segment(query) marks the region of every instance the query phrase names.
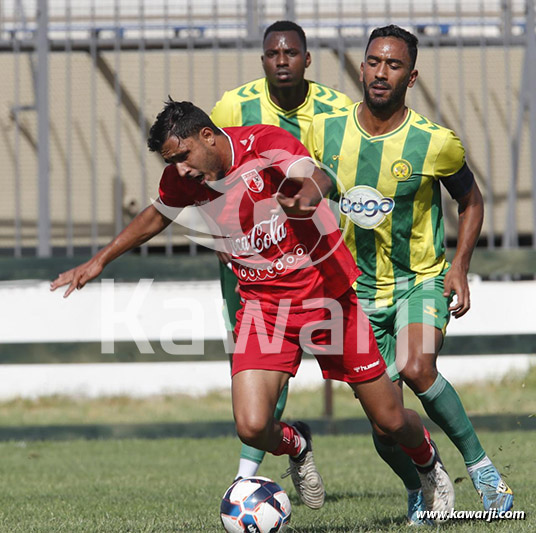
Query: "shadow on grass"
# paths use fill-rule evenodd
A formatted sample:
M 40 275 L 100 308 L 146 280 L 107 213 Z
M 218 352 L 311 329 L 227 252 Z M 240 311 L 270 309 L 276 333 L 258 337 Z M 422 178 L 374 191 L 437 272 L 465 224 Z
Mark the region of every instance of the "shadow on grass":
M 289 527 L 288 533 L 364 533 L 388 531 L 392 531 L 393 526 L 403 527 L 407 527 L 404 519 L 396 521 L 385 518 L 380 520 L 370 520 L 366 523 L 350 524 L 342 526 L 343 525 L 322 525 L 310 527 Z
M 360 503 L 367 500 L 372 502 L 376 502 L 382 499 L 389 498 L 397 498 L 401 492 L 394 490 L 388 494 L 386 491 L 361 491 L 353 490 L 335 491 L 331 489 L 326 492 L 325 501 L 332 503 L 338 503 L 347 501 Z M 295 492 L 292 492 L 288 494 L 293 509 L 297 507 L 305 507 Z
M 346 524 L 342 525 L 338 525 L 326 523 L 312 526 L 293 526 L 291 522 L 288 532 L 293 533 L 364 533 L 388 531 L 393 531 L 393 527 L 401 528 L 401 531 L 407 527 L 406 517 L 402 515 L 398 517 L 388 517 L 367 519 L 366 521 L 361 521 L 354 523 L 350 521 Z
M 0 441 L 27 441 L 84 439 L 88 440 L 137 438 L 145 439 L 186 438 L 208 438 L 232 436 L 236 435 L 235 427 L 232 421 L 217 421 L 211 422 L 162 423 L 146 424 L 117 424 L 71 425 L 0 427 Z M 500 415 L 477 415 L 471 417 L 475 430 L 494 431 L 536 431 L 536 417 L 528 415 L 516 415 L 502 414 Z M 366 419 L 341 419 L 335 420 L 316 419 L 307 421 L 315 435 L 329 435 L 370 434 L 370 425 Z M 436 429 L 431 421 L 425 419 L 425 424 L 431 429 Z

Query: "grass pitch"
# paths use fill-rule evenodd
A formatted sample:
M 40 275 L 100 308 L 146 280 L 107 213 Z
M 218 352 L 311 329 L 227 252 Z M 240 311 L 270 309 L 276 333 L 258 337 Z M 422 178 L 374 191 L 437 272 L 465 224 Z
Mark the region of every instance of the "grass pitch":
M 56 428 L 85 427 L 92 424 L 114 426 L 125 424 L 157 425 L 161 424 L 216 421 L 220 424 L 231 424 L 230 397 L 226 393 L 201 399 L 167 397 L 138 400 L 119 398 L 95 400 L 53 398 L 0 404 L 0 427 L 4 441 L 0 443 L 0 533 L 134 533 L 223 532 L 218 516 L 220 499 L 235 475 L 239 451 L 238 439 L 231 437 L 198 438 L 123 438 L 113 438 L 114 432 L 103 438 L 89 437 L 85 439 L 55 440 L 53 430 L 50 440 L 37 441 L 16 436 L 29 427 Z M 290 533 L 328 533 L 409 532 L 405 522 L 406 495 L 402 484 L 376 455 L 369 435 L 359 434 L 332 436 L 316 434 L 314 440 L 316 461 L 326 483 L 327 497 L 325 507 L 314 512 L 299 503 L 290 479 L 279 479 L 287 465 L 286 459 L 267 455 L 259 473 L 280 482 L 289 494 L 293 508 Z M 527 513 L 524 521 L 481 522 L 450 522 L 437 528 L 449 532 L 536 532 L 536 505 L 534 501 L 536 466 L 534 425 L 521 423 L 516 430 L 477 430 L 486 450 L 515 492 L 515 509 Z M 459 388 L 467 410 L 476 417 L 494 414 L 520 421 L 533 421 L 536 410 L 536 372 L 532 371 L 524 380 L 505 380 L 502 384 Z M 442 433 L 436 430 L 433 434 L 456 488 L 456 510 L 481 510 L 481 505 L 458 452 Z M 291 392 L 285 418 L 319 419 L 322 407 L 322 391 Z M 364 417 L 346 388 L 335 392 L 335 411 L 340 428 L 346 417 Z M 420 408 L 410 393 L 406 393 L 408 406 Z
M 0 531 L 13 533 L 134 533 L 223 532 L 219 519 L 219 501 L 234 475 L 239 447 L 235 439 L 228 437 L 209 439 L 178 439 L 144 440 L 139 439 L 51 442 L 9 442 L 0 445 L 0 490 L 3 496 L 0 511 Z M 315 438 L 315 457 L 326 483 L 327 501 L 320 511 L 312 511 L 299 503 L 289 478 L 279 480 L 287 464 L 286 459 L 267 456 L 261 473 L 280 482 L 289 494 L 293 508 L 290 532 L 296 533 L 389 532 L 408 531 L 404 522 L 405 508 L 405 492 L 401 483 L 376 456 L 369 437 L 364 435 L 320 436 Z M 516 509 L 527 512 L 527 520 L 517 522 L 454 522 L 441 526 L 442 530 L 456 532 L 533 532 L 536 528 L 535 515 L 536 505 L 533 499 L 536 470 L 533 448 L 536 434 L 519 431 L 480 435 L 485 446 L 516 492 Z M 442 435 L 437 435 L 437 441 L 452 478 L 456 480 L 457 510 L 481 509 L 480 503 L 457 452 Z

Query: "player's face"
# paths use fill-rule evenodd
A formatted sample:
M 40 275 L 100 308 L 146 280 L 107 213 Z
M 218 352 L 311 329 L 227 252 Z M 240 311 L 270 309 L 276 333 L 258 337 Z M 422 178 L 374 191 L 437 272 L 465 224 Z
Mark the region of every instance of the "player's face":
M 365 61 L 361 65 L 361 80 L 363 84 L 364 98 L 369 108 L 379 110 L 386 110 L 395 109 L 404 103 L 407 88 L 413 86 L 418 74 L 417 70 L 411 68 L 411 61 L 407 45 L 403 40 L 392 37 L 381 37 L 373 40 L 370 44 L 366 53 Z
M 198 134 L 184 139 L 180 139 L 174 136 L 170 136 L 164 143 L 160 152 L 166 163 L 174 165 L 181 177 L 197 182 L 203 185 L 222 178 L 226 174 L 221 156 L 215 146 L 214 134 L 210 128 L 203 128 Z
M 309 65 L 311 61 L 310 54 L 305 50 L 301 41 L 298 35 L 295 31 L 287 31 L 279 32 L 275 31 L 268 34 L 264 42 L 264 48 L 261 60 L 266 77 L 270 85 L 279 88 L 293 87 L 298 85 L 303 82 L 304 78 L 305 70 Z

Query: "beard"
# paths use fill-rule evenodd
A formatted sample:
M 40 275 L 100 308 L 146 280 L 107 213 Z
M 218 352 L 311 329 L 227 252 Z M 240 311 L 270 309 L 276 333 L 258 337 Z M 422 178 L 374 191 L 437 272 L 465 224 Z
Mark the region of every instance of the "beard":
M 393 89 L 390 84 L 375 81 L 368 85 L 363 81 L 363 91 L 365 103 L 372 111 L 386 112 L 397 109 L 400 105 L 404 103 L 405 96 L 407 89 L 407 83 L 402 83 Z M 391 95 L 387 98 L 375 97 L 371 95 L 370 90 L 375 87 L 382 87 L 391 90 Z

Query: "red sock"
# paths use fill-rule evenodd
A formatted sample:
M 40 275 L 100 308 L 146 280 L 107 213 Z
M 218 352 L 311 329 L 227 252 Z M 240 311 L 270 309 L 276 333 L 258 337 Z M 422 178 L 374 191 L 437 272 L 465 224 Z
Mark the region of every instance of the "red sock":
M 411 448 L 400 445 L 401 449 L 410 457 L 415 464 L 420 466 L 427 465 L 431 460 L 433 456 L 434 451 L 430 443 L 430 434 L 428 430 L 423 426 L 424 432 L 424 437 L 423 442 L 419 446 L 415 448 Z
M 288 425 L 283 422 L 279 422 L 282 428 L 283 433 L 283 437 L 279 445 L 276 450 L 272 452 L 275 456 L 284 455 L 288 455 L 295 456 L 299 454 L 301 445 L 301 440 L 300 435 L 293 426 Z

